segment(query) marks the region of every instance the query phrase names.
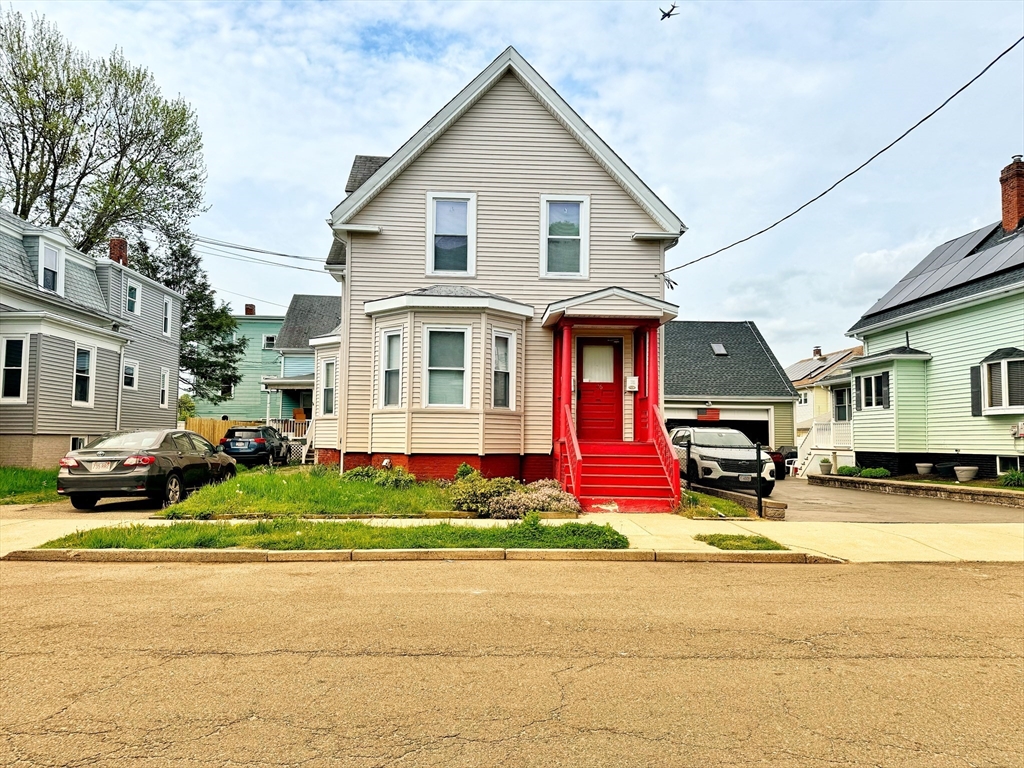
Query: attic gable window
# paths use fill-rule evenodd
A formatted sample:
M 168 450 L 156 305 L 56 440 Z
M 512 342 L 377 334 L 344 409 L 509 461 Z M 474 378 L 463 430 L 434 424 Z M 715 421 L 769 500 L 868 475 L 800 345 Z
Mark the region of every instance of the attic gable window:
M 728 354 L 723 344 L 719 343 L 712 343 L 711 345 L 714 355 L 719 356 L 727 356 Z
M 59 265 L 59 252 L 54 248 L 44 244 L 43 248 L 42 273 L 42 287 L 47 290 L 58 292 Z
M 476 195 L 472 193 L 428 192 L 427 274 L 448 274 L 472 277 L 475 273 L 476 213 Z

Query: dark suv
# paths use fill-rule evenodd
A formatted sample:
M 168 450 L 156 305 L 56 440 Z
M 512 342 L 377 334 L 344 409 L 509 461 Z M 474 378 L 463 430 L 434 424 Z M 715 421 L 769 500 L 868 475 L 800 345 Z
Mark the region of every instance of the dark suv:
M 273 465 L 278 464 L 287 465 L 289 457 L 289 440 L 271 426 L 245 427 L 231 427 L 219 442 L 225 453 L 243 465 L 252 466 L 259 464 Z

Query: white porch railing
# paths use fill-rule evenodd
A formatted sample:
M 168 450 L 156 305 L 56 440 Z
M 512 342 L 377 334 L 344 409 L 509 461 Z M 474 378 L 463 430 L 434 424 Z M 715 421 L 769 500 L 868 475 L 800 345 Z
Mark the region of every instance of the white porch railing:
M 309 428 L 310 420 L 302 420 L 275 418 L 271 418 L 267 420 L 267 425 L 273 427 L 282 433 L 287 435 L 293 439 L 296 439 L 305 437 Z
M 852 422 L 846 421 L 815 422 L 810 433 L 812 443 L 810 447 L 824 449 L 852 448 Z

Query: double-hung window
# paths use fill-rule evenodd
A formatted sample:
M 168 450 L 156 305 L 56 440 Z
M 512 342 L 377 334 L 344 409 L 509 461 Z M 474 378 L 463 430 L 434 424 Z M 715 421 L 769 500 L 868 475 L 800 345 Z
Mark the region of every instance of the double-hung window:
M 234 389 L 234 385 L 229 383 L 222 383 L 221 388 L 221 397 L 227 399 L 233 398 Z
M 382 385 L 381 399 L 382 407 L 401 406 L 401 400 L 402 331 L 385 331 L 382 337 Z
M 469 344 L 469 329 L 427 329 L 427 406 L 466 406 L 466 355 Z
M 493 336 L 492 359 L 492 408 L 514 408 L 515 397 L 514 392 L 513 367 L 515 355 L 514 334 L 510 332 L 496 331 Z
M 26 337 L 6 337 L 0 340 L 0 400 L 8 402 L 16 402 L 23 403 L 27 401 L 27 388 L 25 384 L 25 371 L 27 359 L 28 346 Z
M 321 409 L 322 415 L 326 416 L 333 415 L 335 411 L 335 406 L 336 362 L 333 360 L 327 360 L 323 362 L 322 371 L 322 388 Z
M 850 390 L 846 388 L 833 389 L 834 403 L 834 421 L 850 421 Z
M 127 282 L 125 297 L 125 311 L 129 313 L 137 315 L 141 314 L 141 308 L 140 304 L 141 296 L 141 290 L 139 285 L 131 281 Z
M 43 245 L 42 284 L 43 288 L 51 291 L 58 292 L 59 262 L 59 254 L 57 250 L 47 245 Z
M 559 196 L 543 195 L 541 199 L 541 266 L 540 273 L 541 277 L 584 278 L 589 277 L 589 197 L 577 195 Z
M 124 363 L 122 379 L 123 387 L 127 389 L 138 390 L 138 385 L 139 365 L 138 361 L 129 360 L 125 360 Z
M 74 363 L 73 400 L 72 405 L 78 406 L 93 407 L 93 381 L 95 358 L 95 349 L 76 345 Z
M 172 302 L 170 298 L 164 296 L 163 301 L 162 332 L 164 336 L 171 336 L 171 322 Z
M 1005 359 L 983 364 L 984 378 L 983 386 L 984 396 L 984 412 L 989 413 L 1024 413 L 1024 359 Z
M 885 395 L 884 391 L 886 375 L 885 373 L 862 377 L 862 408 L 866 409 L 871 408 L 881 408 L 885 406 Z
M 170 371 L 168 368 L 161 368 L 160 377 L 159 399 L 158 403 L 160 408 L 168 408 L 169 393 Z
M 276 341 L 276 335 L 263 335 L 263 344 L 262 346 L 264 350 L 271 350 L 275 349 Z
M 475 276 L 476 206 L 476 195 L 471 193 L 430 192 L 428 196 L 428 217 L 427 274 Z

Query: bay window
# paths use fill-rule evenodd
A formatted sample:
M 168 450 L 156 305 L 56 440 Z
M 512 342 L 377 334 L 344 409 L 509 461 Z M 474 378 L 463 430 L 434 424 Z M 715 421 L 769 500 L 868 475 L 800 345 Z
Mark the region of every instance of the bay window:
M 382 356 L 381 403 L 383 407 L 401 406 L 401 373 L 402 351 L 402 336 L 401 331 L 388 331 L 383 333 Z
M 492 359 L 492 408 L 514 408 L 514 399 L 512 369 L 515 354 L 514 347 L 514 334 L 510 332 L 496 331 L 493 336 Z
M 322 363 L 321 400 L 321 413 L 325 416 L 333 415 L 335 411 L 335 406 L 336 362 L 333 360 L 327 360 Z
M 465 328 L 426 329 L 427 369 L 426 406 L 452 406 L 463 407 L 468 404 L 465 391 L 466 365 L 466 355 L 469 338 L 469 330 Z
M 869 376 L 859 377 L 860 398 L 861 408 L 865 409 L 876 408 L 889 408 L 889 373 L 885 372 Z

